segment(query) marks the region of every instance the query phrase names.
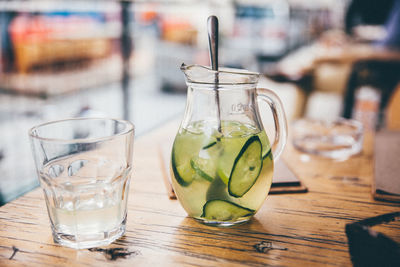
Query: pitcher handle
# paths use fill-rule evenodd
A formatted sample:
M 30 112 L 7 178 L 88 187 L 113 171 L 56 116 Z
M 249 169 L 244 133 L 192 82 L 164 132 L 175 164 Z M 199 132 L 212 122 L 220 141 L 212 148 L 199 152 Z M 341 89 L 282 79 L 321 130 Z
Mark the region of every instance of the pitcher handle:
M 270 107 L 273 115 L 275 128 L 275 136 L 274 141 L 271 147 L 274 160 L 275 163 L 283 151 L 286 144 L 288 133 L 287 122 L 285 113 L 283 107 L 283 105 L 279 97 L 272 91 L 268 89 L 261 88 L 257 88 L 257 97 L 267 103 Z

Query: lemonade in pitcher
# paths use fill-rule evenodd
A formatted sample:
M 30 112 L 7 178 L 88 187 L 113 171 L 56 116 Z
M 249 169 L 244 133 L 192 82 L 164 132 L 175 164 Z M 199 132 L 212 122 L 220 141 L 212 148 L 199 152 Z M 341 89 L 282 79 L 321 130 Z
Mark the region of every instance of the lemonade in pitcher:
M 247 221 L 259 208 L 267 196 L 272 179 L 273 169 L 273 163 L 270 145 L 265 131 L 260 131 L 252 126 L 233 121 L 221 121 L 221 133 L 215 131 L 216 127 L 212 127 L 213 123 L 204 121 L 197 121 L 180 130 L 175 140 L 172 153 L 172 161 L 171 165 L 174 178 L 173 181 L 175 190 L 184 208 L 191 217 L 209 223 L 224 221 L 225 222 L 236 222 Z

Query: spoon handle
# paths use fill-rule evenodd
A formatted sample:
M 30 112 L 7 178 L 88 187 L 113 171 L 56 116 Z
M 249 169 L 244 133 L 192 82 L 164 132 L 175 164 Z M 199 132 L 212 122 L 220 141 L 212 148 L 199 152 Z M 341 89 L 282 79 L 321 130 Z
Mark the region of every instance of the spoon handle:
M 210 50 L 210 54 L 211 64 L 213 70 L 218 70 L 218 33 L 219 29 L 218 28 L 219 26 L 217 17 L 213 15 L 214 16 L 209 16 L 207 21 L 208 31 L 208 38 Z

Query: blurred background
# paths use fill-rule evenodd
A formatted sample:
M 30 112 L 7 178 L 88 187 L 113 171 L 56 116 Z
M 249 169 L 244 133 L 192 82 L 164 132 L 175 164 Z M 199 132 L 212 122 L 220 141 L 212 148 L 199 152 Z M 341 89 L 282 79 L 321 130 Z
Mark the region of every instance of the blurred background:
M 361 119 L 367 129 L 399 128 L 400 102 L 400 52 L 400 0 L 258 0 L 187 0 L 107 1 L 26 0 L 0 1 L 0 206 L 38 185 L 27 133 L 30 127 L 46 121 L 74 117 L 111 117 L 128 119 L 136 125 L 136 137 L 172 119 L 179 119 L 183 115 L 186 97 L 186 86 L 179 68 L 182 63 L 209 65 L 206 19 L 210 14 L 218 15 L 220 23 L 220 65 L 260 72 L 262 76 L 259 86 L 274 90 L 282 98 L 289 122 L 301 117 L 329 120 L 341 117 Z

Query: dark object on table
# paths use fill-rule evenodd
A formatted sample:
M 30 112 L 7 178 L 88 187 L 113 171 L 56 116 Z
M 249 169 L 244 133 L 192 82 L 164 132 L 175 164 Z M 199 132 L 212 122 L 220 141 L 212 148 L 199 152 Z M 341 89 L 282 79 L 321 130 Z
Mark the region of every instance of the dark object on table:
M 368 228 L 376 225 L 390 222 L 396 220 L 400 220 L 400 212 L 394 212 L 366 219 L 346 225 L 345 229 L 348 240 L 349 247 L 349 251 L 353 265 L 356 266 L 400 266 L 400 245 L 385 235 Z
M 306 193 L 308 190 L 297 177 L 285 162 L 282 158 L 274 165 L 274 174 L 272 183 L 271 188 L 269 194 L 277 194 L 298 193 Z

